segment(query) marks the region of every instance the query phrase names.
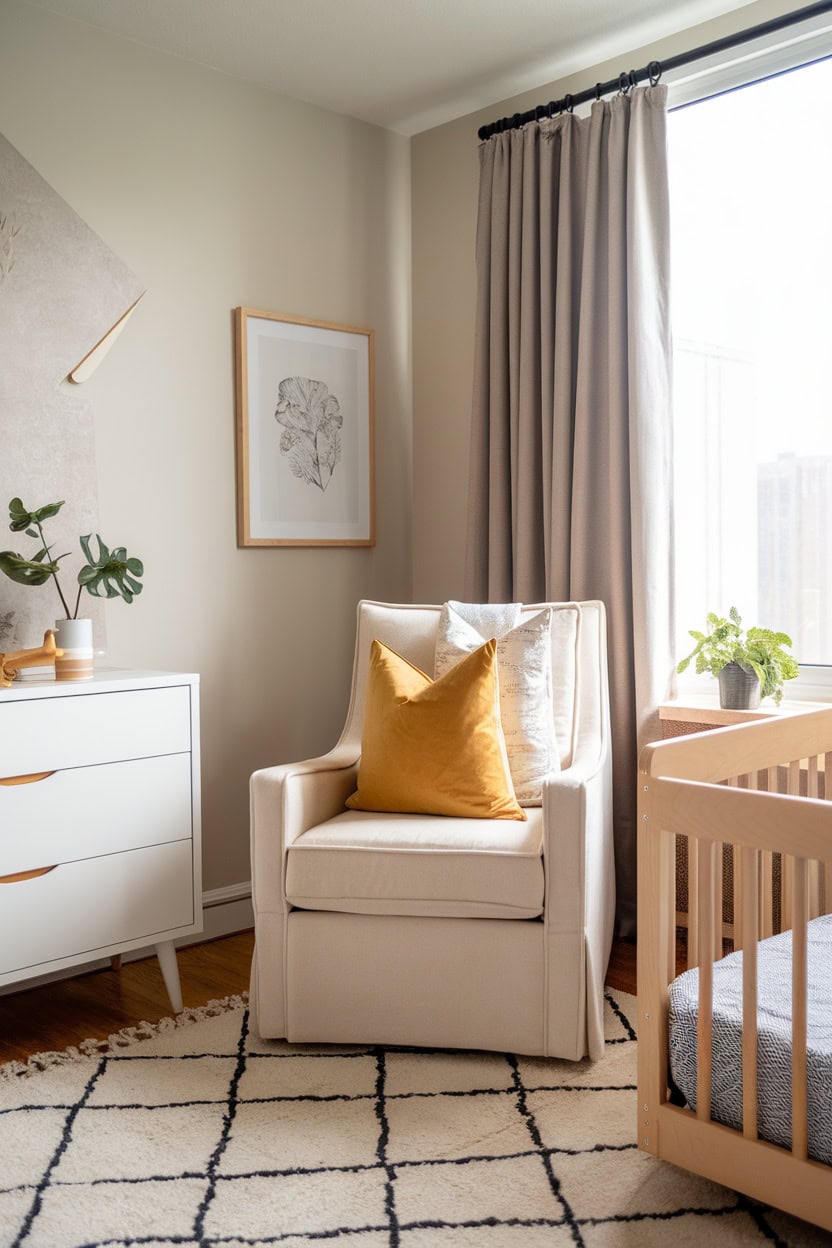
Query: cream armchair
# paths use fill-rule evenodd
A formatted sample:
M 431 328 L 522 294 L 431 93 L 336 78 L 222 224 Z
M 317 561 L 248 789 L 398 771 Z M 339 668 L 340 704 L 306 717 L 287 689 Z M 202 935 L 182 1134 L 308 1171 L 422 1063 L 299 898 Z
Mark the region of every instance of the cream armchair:
M 359 608 L 352 692 L 346 725 L 338 745 L 322 758 L 259 770 L 251 780 L 252 865 L 256 939 L 251 985 L 252 1023 L 259 1035 L 301 1042 L 372 1043 L 488 1049 L 575 1059 L 600 1057 L 603 1050 L 603 985 L 612 937 L 614 898 L 608 693 L 604 607 L 598 602 L 525 606 L 524 616 L 552 605 L 553 688 L 555 724 L 563 768 L 545 781 L 542 807 L 526 809 L 527 822 L 384 814 L 345 810 L 345 801 L 356 787 L 369 650 L 375 637 L 430 674 L 440 608 L 361 602 Z

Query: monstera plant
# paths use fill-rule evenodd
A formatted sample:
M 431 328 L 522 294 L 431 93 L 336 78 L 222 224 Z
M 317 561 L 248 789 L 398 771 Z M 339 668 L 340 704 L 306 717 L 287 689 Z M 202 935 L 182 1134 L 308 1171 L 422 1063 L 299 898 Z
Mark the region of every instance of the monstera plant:
M 67 558 L 69 551 L 55 557 L 44 535 L 42 523 L 56 516 L 64 504 L 64 500 L 29 511 L 24 506 L 20 498 L 14 498 L 9 502 L 10 528 L 12 532 L 24 532 L 29 537 L 37 539 L 40 548 L 29 558 L 11 551 L 0 551 L 0 571 L 18 584 L 37 586 L 53 580 L 67 618 L 72 621 L 77 618 L 82 591 L 86 589 L 93 597 L 121 598 L 129 604 L 144 588 L 138 579 L 144 572 L 142 561 L 128 556 L 125 547 L 110 550 L 96 533 L 97 553 L 93 553 L 90 534 L 78 538 L 85 561 L 77 576 L 78 590 L 72 612 L 58 578 L 60 560 Z

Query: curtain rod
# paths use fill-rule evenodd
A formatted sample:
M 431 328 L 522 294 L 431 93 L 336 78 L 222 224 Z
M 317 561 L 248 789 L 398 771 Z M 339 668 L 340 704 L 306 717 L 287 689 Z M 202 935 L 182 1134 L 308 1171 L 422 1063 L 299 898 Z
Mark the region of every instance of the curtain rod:
M 549 103 L 482 126 L 478 131 L 479 138 L 484 141 L 496 134 L 509 130 L 521 128 L 530 122 L 572 111 L 575 106 L 593 99 L 600 100 L 601 96 L 616 91 L 626 93 L 640 82 L 648 81 L 655 86 L 664 71 L 670 71 L 800 23 L 832 11 L 832 0 L 820 0 L 818 2 L 683 53 L 678 54 L 663 61 L 651 61 L 645 68 L 621 73 L 618 77 Z

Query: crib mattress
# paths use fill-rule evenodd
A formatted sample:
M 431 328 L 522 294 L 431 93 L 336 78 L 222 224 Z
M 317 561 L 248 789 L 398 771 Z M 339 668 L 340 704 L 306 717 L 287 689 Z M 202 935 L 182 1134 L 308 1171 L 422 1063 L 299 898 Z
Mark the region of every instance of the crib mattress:
M 791 932 L 786 932 L 758 943 L 758 1133 L 765 1140 L 791 1148 Z M 808 926 L 808 1006 L 807 1031 L 808 1150 L 811 1157 L 832 1165 L 832 914 L 813 920 Z M 716 1121 L 742 1130 L 742 951 L 727 956 L 714 965 L 712 1115 Z M 669 1028 L 670 1068 L 673 1081 L 691 1108 L 696 1109 L 696 1025 L 698 1010 L 698 971 L 694 968 L 678 977 L 670 987 Z

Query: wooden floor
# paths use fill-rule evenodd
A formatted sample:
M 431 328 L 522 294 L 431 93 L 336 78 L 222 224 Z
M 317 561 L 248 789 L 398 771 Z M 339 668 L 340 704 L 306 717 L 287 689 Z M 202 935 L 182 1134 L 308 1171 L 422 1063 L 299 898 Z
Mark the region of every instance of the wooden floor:
M 155 957 L 125 964 L 120 970 L 100 970 L 0 997 L 0 1064 L 13 1060 L 25 1061 L 32 1053 L 63 1050 L 88 1038 L 100 1038 L 143 1021 L 153 1023 L 172 1013 Z M 254 939 L 251 931 L 179 950 L 178 957 L 183 998 L 186 1009 L 247 990 Z M 607 979 L 608 986 L 631 993 L 636 991 L 635 945 L 617 941 L 613 948 Z
M 154 1023 L 172 1013 L 156 956 L 124 964 L 120 970 L 99 970 L 0 997 L 0 1064 L 13 1060 L 24 1060 L 33 1053 L 66 1048 L 88 1038 L 101 1038 L 142 1021 Z M 250 931 L 178 950 L 178 959 L 184 1007 L 196 1006 L 247 990 L 254 937 Z
M 615 941 L 612 948 L 606 978 L 607 986 L 636 996 L 637 990 L 636 957 L 636 945 L 630 942 L 622 941 Z

